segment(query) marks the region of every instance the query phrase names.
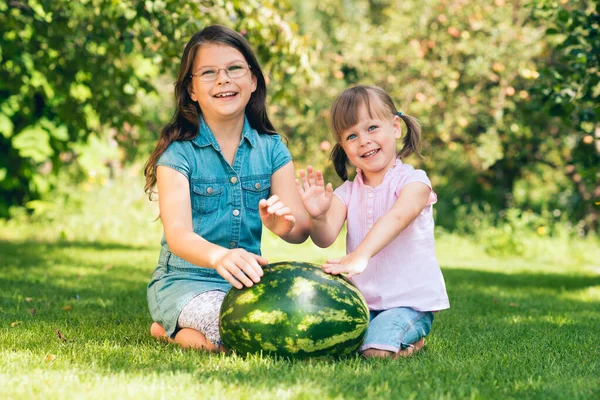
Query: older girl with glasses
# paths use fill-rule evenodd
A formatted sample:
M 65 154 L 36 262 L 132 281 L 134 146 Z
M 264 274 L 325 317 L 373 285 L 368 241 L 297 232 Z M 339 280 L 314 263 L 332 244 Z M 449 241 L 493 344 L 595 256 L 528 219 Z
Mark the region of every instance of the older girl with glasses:
M 173 118 L 162 130 L 156 147 L 145 166 L 146 192 L 150 197 L 157 192 L 161 219 L 164 231 L 158 265 L 148 286 L 147 297 L 152 319 L 151 334 L 158 338 L 165 338 L 182 346 L 212 351 L 223 350 L 218 331 L 218 314 L 224 295 L 231 286 L 240 289 L 258 282 L 263 274 L 262 267 L 268 262 L 260 253 L 262 224 L 289 243 L 303 243 L 308 237 L 308 220 L 300 198 L 294 188 L 294 169 L 289 152 L 268 118 L 265 105 L 266 91 L 265 79 L 253 51 L 242 35 L 227 28 L 215 25 L 207 27 L 193 36 L 185 47 L 175 88 L 176 108 Z

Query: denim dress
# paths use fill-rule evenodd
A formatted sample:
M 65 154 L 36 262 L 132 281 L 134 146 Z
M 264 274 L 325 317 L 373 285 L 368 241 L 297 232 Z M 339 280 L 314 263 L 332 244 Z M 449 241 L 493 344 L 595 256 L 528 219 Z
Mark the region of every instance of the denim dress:
M 156 163 L 174 169 L 187 177 L 189 184 L 194 232 L 210 242 L 228 249 L 241 248 L 260 255 L 262 224 L 259 216 L 258 201 L 269 198 L 272 174 L 293 159 L 278 135 L 258 134 L 245 118 L 241 141 L 232 166 L 224 159 L 220 147 L 208 125 L 201 117 L 199 133 L 193 140 L 172 142 Z M 182 309 L 191 299 L 204 292 L 214 290 L 227 291 L 232 286 L 214 270 L 200 265 L 194 265 L 171 253 L 163 235 L 158 263 L 148 287 L 147 298 L 152 319 L 163 326 L 169 336 L 174 337 L 177 330 L 177 320 Z

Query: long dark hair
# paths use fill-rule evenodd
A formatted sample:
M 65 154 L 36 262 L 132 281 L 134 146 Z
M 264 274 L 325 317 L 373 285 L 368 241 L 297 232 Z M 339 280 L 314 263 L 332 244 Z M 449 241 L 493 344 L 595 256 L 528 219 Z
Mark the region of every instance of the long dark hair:
M 235 48 L 243 55 L 257 81 L 257 86 L 245 108 L 245 113 L 251 127 L 261 133 L 276 134 L 274 127 L 268 117 L 265 103 L 266 97 L 266 84 L 264 76 L 255 55 L 246 39 L 239 33 L 221 25 L 211 25 L 193 35 L 184 48 L 177 79 L 174 90 L 176 102 L 176 108 L 171 121 L 162 128 L 158 142 L 154 150 L 145 165 L 144 170 L 146 181 L 144 190 L 151 200 L 156 182 L 156 162 L 171 143 L 178 140 L 183 141 L 195 139 L 199 131 L 199 119 L 201 110 L 197 103 L 192 100 L 187 89 L 191 83 L 192 68 L 197 51 L 204 44 L 221 44 Z
M 345 90 L 336 98 L 331 108 L 331 127 L 336 143 L 333 148 L 330 157 L 333 162 L 336 173 L 343 180 L 348 180 L 347 168 L 350 164 L 349 160 L 340 143 L 342 133 L 358 123 L 358 112 L 360 107 L 364 105 L 372 118 L 374 114 L 380 118 L 392 118 L 399 113 L 390 97 L 381 87 L 360 85 Z M 416 118 L 403 114 L 400 117 L 407 126 L 407 132 L 403 139 L 403 147 L 397 153 L 398 157 L 403 158 L 415 153 L 421 158 L 420 150 L 421 140 L 421 127 Z

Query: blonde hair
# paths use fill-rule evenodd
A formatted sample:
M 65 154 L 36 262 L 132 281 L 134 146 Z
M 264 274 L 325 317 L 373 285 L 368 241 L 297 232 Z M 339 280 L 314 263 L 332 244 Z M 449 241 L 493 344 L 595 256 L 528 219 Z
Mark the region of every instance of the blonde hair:
M 330 157 L 333 162 L 336 173 L 343 181 L 348 179 L 347 167 L 350 166 L 349 160 L 340 143 L 342 133 L 358 123 L 358 112 L 361 106 L 365 106 L 371 118 L 375 116 L 381 119 L 391 118 L 399 114 L 390 96 L 381 88 L 377 86 L 368 86 L 360 85 L 345 90 L 336 98 L 331 108 L 331 127 L 336 143 L 333 148 Z M 400 118 L 404 121 L 407 127 L 407 132 L 403 139 L 403 146 L 396 156 L 402 158 L 407 157 L 414 153 L 422 158 L 420 153 L 421 137 L 421 128 L 417 119 L 409 115 L 401 114 Z

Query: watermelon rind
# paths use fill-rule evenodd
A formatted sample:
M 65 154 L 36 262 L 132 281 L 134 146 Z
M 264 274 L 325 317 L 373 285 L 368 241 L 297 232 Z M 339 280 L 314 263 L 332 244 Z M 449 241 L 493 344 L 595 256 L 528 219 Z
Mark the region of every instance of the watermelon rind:
M 278 262 L 263 267 L 264 275 L 259 283 L 241 289 L 231 288 L 226 295 L 221 307 L 219 328 L 224 347 L 239 354 L 268 353 L 297 358 L 330 356 L 341 357 L 355 354 L 364 340 L 369 321 L 369 311 L 365 300 L 358 289 L 348 280 L 341 276 L 327 274 L 316 264 L 300 262 Z

